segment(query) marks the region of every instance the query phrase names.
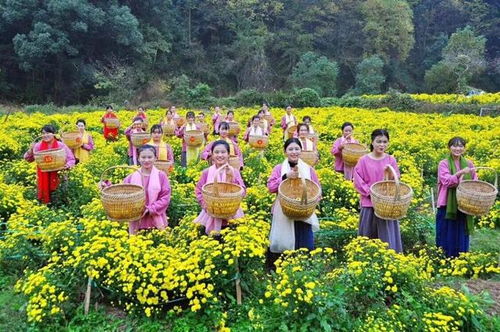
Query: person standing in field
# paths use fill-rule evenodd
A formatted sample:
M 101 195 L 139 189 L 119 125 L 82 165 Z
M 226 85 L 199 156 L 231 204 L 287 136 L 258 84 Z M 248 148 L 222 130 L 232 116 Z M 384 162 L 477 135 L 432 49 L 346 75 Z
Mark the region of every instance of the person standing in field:
M 86 130 L 86 123 L 84 119 L 80 119 L 76 121 L 76 125 L 81 136 L 80 138 L 82 145 L 77 148 L 72 150 L 75 157 L 77 163 L 84 163 L 88 161 L 90 156 L 90 151 L 94 150 L 94 143 L 92 137 Z
M 333 145 L 331 150 L 331 154 L 335 157 L 335 171 L 339 172 L 344 174 L 344 178 L 348 180 L 352 181 L 353 175 L 353 167 L 345 164 L 342 157 L 342 151 L 347 143 L 359 143 L 353 136 L 353 132 L 354 128 L 353 124 L 349 122 L 344 122 L 341 127 L 342 132 L 342 136 L 335 141 Z
M 101 119 L 101 123 L 105 124 L 104 125 L 103 130 L 103 135 L 107 142 L 108 141 L 114 141 L 118 139 L 119 129 L 119 125 L 118 118 L 114 111 L 112 106 L 110 105 L 106 107 L 106 112 Z M 112 125 L 111 123 L 107 123 L 105 119 L 113 119 L 116 123 Z

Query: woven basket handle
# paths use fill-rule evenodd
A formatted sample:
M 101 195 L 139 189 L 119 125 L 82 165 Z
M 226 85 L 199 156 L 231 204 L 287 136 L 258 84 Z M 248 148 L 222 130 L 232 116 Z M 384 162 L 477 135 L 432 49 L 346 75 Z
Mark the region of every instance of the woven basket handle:
M 302 205 L 306 205 L 308 204 L 307 199 L 307 186 L 306 181 L 304 177 L 302 177 L 300 178 L 301 182 L 302 192 L 301 203 Z
M 104 179 L 104 174 L 105 174 L 110 170 L 120 168 L 125 168 L 132 169 L 137 172 L 138 168 L 133 166 L 127 166 L 119 165 L 117 166 L 112 166 L 108 168 L 103 171 L 100 178 L 100 182 L 103 183 Z M 140 172 L 142 180 L 144 179 L 142 172 Z M 102 187 L 101 190 L 102 192 Z
M 229 166 L 230 165 L 226 164 L 220 167 L 220 168 L 216 170 L 216 172 L 214 180 L 214 192 L 215 196 L 219 197 L 219 191 L 217 183 L 218 185 L 218 177 L 221 171 Z
M 481 169 L 485 169 L 493 171 L 495 174 L 495 182 L 494 184 L 495 188 L 498 188 L 498 174 L 496 170 L 494 168 L 490 167 L 485 167 L 481 166 L 479 167 L 475 167 L 475 170 Z
M 400 199 L 400 182 L 396 173 L 394 169 L 391 165 L 387 165 L 387 168 L 384 173 L 384 179 L 387 180 L 388 180 L 388 169 L 392 174 L 396 185 L 396 189 L 394 201 L 396 201 Z

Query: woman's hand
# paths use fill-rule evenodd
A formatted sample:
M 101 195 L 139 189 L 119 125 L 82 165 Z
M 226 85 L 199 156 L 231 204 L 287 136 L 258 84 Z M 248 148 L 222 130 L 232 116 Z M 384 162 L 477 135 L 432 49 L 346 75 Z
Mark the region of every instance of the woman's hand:
M 298 167 L 296 166 L 290 170 L 287 174 L 287 178 L 295 179 L 298 178 L 299 174 L 298 171 Z
M 466 167 L 457 172 L 457 176 L 460 176 L 465 174 L 469 174 L 476 169 L 472 167 Z
M 149 208 L 145 208 L 145 210 L 142 215 L 141 218 L 143 218 L 148 214 L 151 212 L 147 209 Z
M 384 168 L 384 172 L 390 171 L 387 173 L 389 173 L 388 178 L 390 180 L 394 180 L 394 176 L 392 172 L 391 170 L 390 172 L 391 165 L 387 164 Z

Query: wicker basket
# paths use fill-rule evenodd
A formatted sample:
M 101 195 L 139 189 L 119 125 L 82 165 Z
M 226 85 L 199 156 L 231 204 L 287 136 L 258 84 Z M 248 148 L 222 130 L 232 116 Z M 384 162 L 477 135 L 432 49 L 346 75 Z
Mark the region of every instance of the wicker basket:
M 312 167 L 314 167 L 318 161 L 318 153 L 315 151 L 302 151 L 300 157 L 303 161 Z
M 316 144 L 318 143 L 319 139 L 317 133 L 309 133 L 307 136 L 307 138 L 314 142 Z
M 413 191 L 411 187 L 406 184 L 400 182 L 393 167 L 389 165 L 388 168 L 393 175 L 394 180 L 388 180 L 386 169 L 384 180 L 375 183 L 370 187 L 371 199 L 375 214 L 378 218 L 386 220 L 395 220 L 403 218 L 406 214 L 411 202 L 413 195 Z
M 485 167 L 477 167 L 474 169 L 487 169 L 495 171 L 495 181 L 494 185 L 484 181 L 476 180 L 467 180 L 461 181 L 457 188 L 456 193 L 458 206 L 458 210 L 468 215 L 477 216 L 482 216 L 488 214 L 495 202 L 496 197 L 498 193 L 498 175 L 493 168 Z
M 321 195 L 321 188 L 314 182 L 310 180 L 302 178 L 298 178 L 296 179 L 287 179 L 281 182 L 278 189 L 278 198 L 284 215 L 293 220 L 305 220 L 311 217 L 315 210 L 318 203 L 319 203 Z
M 151 135 L 149 133 L 145 132 L 139 132 L 135 133 L 132 133 L 131 136 L 131 142 L 135 147 L 139 147 L 143 145 L 148 143 L 151 139 Z
M 357 164 L 358 160 L 364 155 L 368 153 L 368 149 L 363 145 L 358 143 L 346 143 L 343 148 L 342 151 L 342 158 L 345 165 L 353 167 Z
M 204 133 L 200 130 L 190 130 L 184 132 L 184 141 L 185 139 L 187 145 L 193 147 L 198 147 L 202 145 L 204 140 Z
M 58 171 L 64 169 L 66 164 L 66 151 L 62 148 L 57 148 L 55 149 L 51 149 L 40 151 L 34 152 L 34 157 L 35 161 L 42 172 L 49 172 Z
M 82 146 L 82 140 L 81 133 L 79 132 L 70 132 L 66 133 L 62 133 L 61 136 L 63 143 L 71 149 L 76 149 Z
M 261 136 L 259 135 L 253 135 L 249 136 L 249 144 L 252 148 L 257 149 L 265 149 L 268 145 L 269 141 L 269 137 L 265 135 Z
M 196 124 L 200 129 L 200 130 L 204 132 L 202 133 L 208 134 L 210 130 L 210 129 L 207 123 L 203 122 L 200 122 Z
M 104 119 L 104 123 L 107 128 L 112 129 L 119 128 L 120 124 L 120 122 L 118 118 L 111 118 L 105 117 Z
M 287 126 L 286 133 L 287 131 L 288 138 L 293 138 L 297 130 L 297 125 L 294 124 L 292 125 Z
M 265 131 L 267 131 L 268 128 L 267 127 L 265 122 L 261 120 L 259 123 L 260 128 Z
M 181 127 L 186 123 L 186 119 L 181 117 L 174 119 L 175 123 L 177 127 Z
M 270 124 L 272 123 L 274 119 L 272 115 L 273 114 L 265 114 L 264 117 L 264 119 L 268 121 L 269 125 Z
M 170 161 L 158 160 L 154 162 L 154 166 L 168 175 L 173 171 L 174 167 L 174 162 Z
M 240 131 L 240 127 L 238 122 L 229 122 L 229 135 L 231 136 L 235 136 L 239 135 Z
M 206 205 L 206 210 L 209 215 L 215 218 L 224 219 L 230 219 L 236 214 L 240 206 L 244 192 L 242 187 L 236 184 L 224 182 L 217 182 L 217 175 L 213 183 L 205 184 L 202 188 L 202 193 L 203 199 Z M 220 171 L 226 167 L 222 167 L 218 169 Z
M 144 212 L 145 208 L 146 198 L 143 186 L 128 184 L 117 184 L 101 189 L 101 201 L 108 219 L 120 222 L 130 222 L 139 220 Z M 136 170 L 136 168 L 128 166 L 113 166 L 105 170 L 101 175 L 101 182 L 102 184 L 104 174 L 108 171 L 115 168 L 131 168 Z
M 175 134 L 176 125 L 171 123 L 164 123 L 162 126 L 163 132 L 165 136 L 174 136 Z
M 241 166 L 239 157 L 237 156 L 230 156 L 228 160 L 228 164 L 234 168 L 238 170 L 239 170 Z

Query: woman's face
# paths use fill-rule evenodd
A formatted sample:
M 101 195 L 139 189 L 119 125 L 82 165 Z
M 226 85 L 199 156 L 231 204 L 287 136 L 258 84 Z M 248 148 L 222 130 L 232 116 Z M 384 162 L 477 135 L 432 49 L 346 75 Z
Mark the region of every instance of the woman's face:
M 465 151 L 465 146 L 460 143 L 456 143 L 449 148 L 451 153 L 453 157 L 457 157 L 457 158 L 463 155 Z
M 82 132 L 85 130 L 85 124 L 81 122 L 79 122 L 77 123 L 77 127 L 81 133 Z
M 142 129 L 143 125 L 143 122 L 141 121 L 134 121 L 133 126 L 134 129 Z
M 216 106 L 218 107 L 215 107 L 215 111 L 216 113 L 220 113 L 221 110 L 220 107 Z
M 218 144 L 213 150 L 212 155 L 212 159 L 215 163 L 216 166 L 221 166 L 227 163 L 228 161 L 229 154 L 226 148 L 223 144 Z
M 220 136 L 223 138 L 224 138 L 228 137 L 229 131 L 227 127 L 220 127 L 219 132 Z
M 302 138 L 303 138 L 307 137 L 309 133 L 307 127 L 305 126 L 300 126 L 299 132 L 299 136 Z
M 159 130 L 154 130 L 152 134 L 153 141 L 157 142 L 161 141 L 161 139 L 163 135 L 163 133 Z
M 286 112 L 289 116 L 291 114 L 292 110 L 292 109 L 289 105 L 286 109 Z
M 353 128 L 350 126 L 346 126 L 343 130 L 343 136 L 346 137 L 349 135 L 351 135 L 353 131 Z
M 142 167 L 146 169 L 150 169 L 153 165 L 156 159 L 155 155 L 151 149 L 146 149 L 141 152 L 139 156 L 139 161 Z
M 171 106 L 170 111 L 173 113 L 171 114 L 175 114 L 176 110 L 176 107 L 175 106 Z
M 306 118 L 305 120 L 304 118 L 304 123 L 309 125 L 311 122 L 312 121 L 308 118 Z
M 234 114 L 233 113 L 229 113 L 227 114 L 227 118 L 229 121 L 233 121 L 234 117 Z
M 42 138 L 43 141 L 47 142 L 51 142 L 54 138 L 55 135 L 53 133 L 47 132 L 42 130 L 41 134 Z
M 193 124 L 195 119 L 193 116 L 189 116 L 188 118 L 187 116 L 187 122 L 191 124 Z
M 256 117 L 258 118 L 254 118 L 254 120 L 252 122 L 253 126 L 255 127 L 259 126 L 260 122 L 260 118 Z
M 171 120 L 173 117 L 173 113 L 170 111 L 168 111 L 166 115 L 168 120 Z
M 387 137 L 383 135 L 380 135 L 376 137 L 375 138 L 372 142 L 373 147 L 373 151 L 380 154 L 385 152 L 389 144 L 389 141 Z
M 144 112 L 144 108 L 143 107 L 139 107 L 138 110 L 138 112 Z
M 298 162 L 299 157 L 300 159 L 301 150 L 300 146 L 296 143 L 292 143 L 288 145 L 285 151 L 286 154 L 289 161 L 292 162 Z

